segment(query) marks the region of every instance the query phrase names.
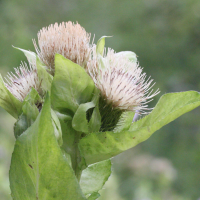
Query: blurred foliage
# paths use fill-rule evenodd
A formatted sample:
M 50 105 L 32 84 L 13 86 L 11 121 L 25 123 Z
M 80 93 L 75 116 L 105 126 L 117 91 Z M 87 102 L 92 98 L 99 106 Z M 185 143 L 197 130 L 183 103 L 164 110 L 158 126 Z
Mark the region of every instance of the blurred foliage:
M 161 93 L 153 102 L 152 107 L 161 95 L 168 92 L 174 92 L 190 90 L 195 90 L 199 91 L 200 85 L 199 77 L 200 73 L 199 67 L 200 59 L 200 0 L 137 0 L 133 1 L 127 0 L 89 0 L 85 1 L 73 0 L 64 1 L 42 0 L 28 1 L 20 0 L 0 0 L 0 71 L 3 76 L 14 67 L 19 66 L 20 62 L 25 60 L 24 54 L 14 49 L 11 45 L 34 51 L 32 38 L 37 38 L 37 32 L 43 27 L 56 22 L 69 21 L 77 21 L 90 33 L 95 36 L 95 42 L 103 35 L 108 35 L 114 37 L 106 39 L 106 45 L 118 51 L 128 50 L 136 52 L 141 65 L 146 73 L 152 76 L 157 83 L 156 87 L 160 87 Z M 181 200 L 198 199 L 200 195 L 200 128 L 199 123 L 200 109 L 198 108 L 158 131 L 147 141 L 128 151 L 118 156 L 114 160 L 113 175 L 102 193 L 102 199 L 129 200 L 158 200 L 163 199 Z M 8 171 L 14 140 L 12 129 L 15 120 L 1 109 L 0 118 L 0 199 L 5 200 L 11 199 L 9 193 Z

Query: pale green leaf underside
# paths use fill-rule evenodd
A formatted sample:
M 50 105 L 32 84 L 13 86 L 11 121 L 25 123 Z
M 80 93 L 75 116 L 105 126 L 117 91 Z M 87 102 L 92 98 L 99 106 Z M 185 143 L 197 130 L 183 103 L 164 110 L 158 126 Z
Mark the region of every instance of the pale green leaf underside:
M 84 170 L 83 170 L 80 182 L 80 185 L 82 190 L 85 195 L 91 194 L 99 191 L 100 190 L 101 190 L 105 183 L 108 179 L 111 173 L 111 162 L 110 160 L 106 160 L 106 161 L 99 162 L 91 165 L 87 168 Z
M 124 151 L 133 147 L 149 138 L 155 131 L 159 129 L 163 126 L 174 120 L 185 113 L 192 110 L 200 105 L 200 93 L 193 91 L 187 91 L 189 92 L 172 93 L 166 94 L 162 96 L 154 109 L 151 114 L 136 122 L 132 123 L 126 124 L 126 129 L 129 125 L 131 127 L 127 131 L 115 132 L 106 132 L 94 133 L 90 134 L 84 138 L 80 142 L 79 147 L 85 160 L 88 165 L 100 161 L 105 160 L 114 156 Z
M 62 55 L 56 54 L 55 57 L 55 74 L 52 85 L 51 92 L 52 92 L 51 96 L 53 108 L 58 111 L 62 113 L 64 113 L 68 111 L 75 113 L 77 109 L 80 104 L 89 102 L 92 98 L 92 94 L 95 86 L 94 87 L 94 83 L 92 80 L 83 68 L 69 60 L 63 57 Z
M 32 126 L 28 129 L 17 139 L 12 157 L 11 163 L 10 174 L 9 172 L 10 180 L 10 185 L 13 199 L 18 200 L 58 200 L 64 199 L 68 200 L 75 199 L 80 200 L 84 200 L 85 198 L 76 179 L 73 171 L 62 152 L 57 142 L 52 124 L 51 115 L 50 100 L 48 95 L 44 104 L 41 112 Z

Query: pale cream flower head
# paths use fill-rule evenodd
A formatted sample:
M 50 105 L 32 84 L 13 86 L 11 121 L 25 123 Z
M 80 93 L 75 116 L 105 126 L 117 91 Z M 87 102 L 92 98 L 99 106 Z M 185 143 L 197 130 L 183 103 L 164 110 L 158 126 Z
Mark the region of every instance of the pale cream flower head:
M 15 68 L 15 73 L 17 74 L 12 73 L 8 73 L 5 85 L 10 92 L 18 99 L 21 101 L 23 101 L 32 88 L 33 88 L 39 92 L 41 90 L 40 85 L 41 87 L 41 84 L 38 77 L 36 66 L 32 66 L 31 64 L 29 68 L 26 63 L 22 63 L 19 68 Z
M 37 53 L 42 62 L 44 63 L 51 72 L 53 74 L 55 69 L 54 62 L 54 58 L 56 53 L 60 54 L 83 67 L 86 66 L 86 62 L 88 61 L 90 54 L 90 49 L 91 51 L 90 44 L 89 45 L 91 35 L 85 31 L 86 30 L 77 23 L 75 24 L 70 21 L 68 22 L 63 22 L 60 24 L 57 23 L 53 24 L 46 28 L 46 27 L 42 28 L 38 33 L 38 41 L 39 49 L 38 47 L 35 40 L 33 40 L 34 45 Z
M 87 69 L 88 72 L 92 78 L 96 86 L 101 92 L 103 99 L 114 108 L 118 108 L 124 110 L 134 111 L 140 114 L 144 114 L 149 112 L 150 108 L 149 109 L 147 103 L 151 101 L 153 97 L 159 93 L 159 90 L 153 91 L 152 87 L 154 86 L 153 81 L 150 77 L 146 80 L 146 74 L 142 72 L 142 69 L 137 62 L 130 61 L 123 53 L 115 53 L 113 49 L 108 49 L 107 56 L 104 52 L 104 56 L 97 55 L 96 50 L 96 46 L 94 46 L 92 53 L 92 59 L 88 62 Z

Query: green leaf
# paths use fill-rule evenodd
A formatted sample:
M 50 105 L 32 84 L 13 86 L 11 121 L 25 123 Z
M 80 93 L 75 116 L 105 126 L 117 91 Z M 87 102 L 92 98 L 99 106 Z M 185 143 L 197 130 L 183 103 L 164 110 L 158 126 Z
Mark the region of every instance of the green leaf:
M 150 114 L 136 122 L 132 123 L 128 122 L 126 129 L 130 124 L 130 128 L 127 130 L 119 132 L 108 132 L 92 133 L 81 139 L 79 147 L 81 154 L 85 159 L 87 165 L 104 160 L 108 159 L 124 151 L 133 147 L 149 138 L 154 132 L 175 119 L 199 106 L 200 106 L 200 93 L 193 91 L 187 91 L 189 92 L 172 93 L 166 94 L 162 96 L 154 109 Z
M 86 117 L 86 112 L 91 108 L 95 107 L 95 104 L 92 102 L 87 102 L 89 103 L 82 104 L 79 106 L 73 118 L 72 123 L 72 127 L 77 131 L 78 131 L 82 132 L 87 133 L 89 132 L 88 121 Z
M 59 145 L 61 146 L 63 143 L 62 138 L 62 134 L 61 125 L 59 120 L 55 112 L 51 109 L 52 122 L 54 129 L 54 133 L 57 139 Z
M 80 139 L 80 137 L 82 133 L 78 132 L 74 129 L 72 127 L 72 118 L 70 118 L 70 116 L 62 114 L 60 114 L 59 112 L 55 112 L 58 117 L 60 121 L 62 132 L 63 145 L 62 146 L 63 150 L 69 155 L 70 155 L 71 163 L 72 166 L 75 171 L 77 167 L 77 165 L 79 165 L 78 168 L 81 170 L 85 169 L 86 165 L 85 164 L 84 158 L 83 160 L 82 158 L 80 163 L 77 163 L 77 157 L 80 157 L 78 147 L 78 143 Z
M 93 81 L 83 68 L 69 60 L 63 57 L 62 55 L 56 54 L 55 57 L 55 75 L 53 80 L 51 92 L 52 92 L 51 96 L 53 108 L 58 111 L 65 114 L 70 114 L 70 112 L 73 117 L 73 113 L 75 113 L 78 108 L 80 104 L 86 103 L 91 101 L 93 95 L 93 91 L 95 87 Z
M 101 117 L 98 109 L 99 97 L 99 91 L 96 87 L 95 90 L 94 95 L 92 101 L 84 104 L 81 104 L 78 108 L 73 118 L 72 123 L 72 127 L 77 131 L 83 132 L 86 133 L 97 131 L 99 131 L 101 123 Z M 90 108 L 94 108 L 95 106 L 95 108 L 92 113 L 93 114 L 87 112 Z M 89 122 L 88 123 L 87 115 L 89 115 L 91 114 L 91 118 Z
M 97 104 L 94 109 L 92 115 L 91 119 L 90 120 L 88 126 L 89 124 L 89 133 L 96 132 L 98 132 L 101 126 L 101 116 L 99 110 L 99 105 Z
M 92 115 L 88 125 L 89 129 L 89 133 L 94 132 L 98 132 L 101 126 L 101 116 L 99 110 L 99 103 L 100 91 L 95 87 L 94 95 L 93 100 L 93 101 L 95 105 L 95 107 L 92 113 Z
M 11 192 L 13 199 L 18 200 L 32 200 L 41 199 L 45 200 L 66 199 L 72 199 L 83 200 L 85 199 L 84 195 L 83 195 L 73 171 L 62 152 L 58 144 L 55 136 L 51 118 L 51 113 L 50 100 L 48 94 L 45 101 L 45 102 L 41 111 L 33 125 L 17 138 L 13 154 L 12 156 L 10 172 L 9 172 Z
M 108 37 L 113 37 L 111 36 L 102 36 L 97 42 L 96 50 L 97 54 L 103 55 L 105 44 L 105 38 Z
M 111 173 L 111 162 L 110 160 L 106 160 L 106 161 L 99 162 L 91 165 L 87 168 L 84 170 L 83 170 L 80 182 L 80 185 L 82 190 L 85 195 L 91 194 L 99 191 L 100 190 L 101 190 L 105 183 L 108 179 Z
M 23 106 L 26 102 L 28 102 L 32 105 L 38 104 L 38 103 L 42 102 L 42 99 L 38 93 L 36 89 L 35 91 L 35 88 L 32 87 L 30 91 L 25 98 L 23 102 Z
M 28 127 L 29 127 L 33 124 L 37 117 L 39 113 L 39 112 L 36 106 L 35 105 L 31 105 L 29 102 L 25 102 L 25 104 L 24 104 L 22 109 L 23 111 L 23 113 L 22 113 L 17 121 L 14 126 L 14 134 L 16 138 L 21 135 L 24 131 L 26 131 Z
M 36 54 L 33 52 L 29 51 L 16 47 L 13 46 L 14 48 L 23 52 L 27 58 L 27 60 L 28 60 L 30 64 L 35 65 L 36 65 Z
M 3 80 L 2 76 L 0 74 L 0 106 L 4 109 L 15 118 L 17 119 L 20 114 L 21 114 L 22 102 L 20 101 L 12 95 L 12 94 L 6 87 Z
M 100 194 L 96 192 L 94 193 L 93 193 L 89 196 L 88 200 L 96 200 L 99 196 L 100 198 Z
M 21 135 L 24 131 L 33 124 L 37 117 L 39 113 L 39 111 L 36 105 L 39 105 L 40 102 L 42 102 L 42 100 L 37 91 L 33 88 L 31 90 L 25 98 L 22 104 L 23 104 L 22 109 L 22 113 L 18 119 L 14 126 L 14 134 L 16 138 Z
M 49 74 L 46 70 L 44 65 L 43 65 L 38 57 L 37 57 L 36 61 L 37 71 L 38 77 L 41 85 L 41 89 L 42 88 L 44 92 L 49 91 L 50 93 L 51 89 L 51 85 L 53 80 L 53 76 Z

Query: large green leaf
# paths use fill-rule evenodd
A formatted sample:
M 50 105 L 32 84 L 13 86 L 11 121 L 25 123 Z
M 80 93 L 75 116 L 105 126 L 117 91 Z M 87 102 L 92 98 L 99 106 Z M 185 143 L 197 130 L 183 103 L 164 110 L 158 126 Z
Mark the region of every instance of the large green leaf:
M 53 108 L 58 111 L 62 113 L 68 113 L 72 112 L 72 116 L 74 112 L 75 113 L 80 104 L 86 103 L 91 101 L 93 95 L 93 91 L 95 87 L 93 81 L 82 67 L 63 57 L 62 55 L 56 54 L 55 57 L 55 74 L 52 85 L 51 94 Z
M 162 96 L 154 109 L 152 113 L 138 121 L 133 123 L 129 121 L 127 122 L 125 131 L 117 132 L 108 132 L 92 133 L 88 135 L 80 141 L 79 146 L 83 157 L 84 157 L 87 165 L 103 160 L 110 158 L 124 151 L 133 147 L 149 138 L 155 131 L 159 129 L 163 126 L 174 120 L 185 113 L 192 110 L 200 105 L 200 93 L 193 91 L 187 91 L 189 92 L 172 93 L 166 94 Z M 126 128 L 131 127 L 128 129 Z
M 17 119 L 20 114 L 21 114 L 22 102 L 20 101 L 11 94 L 11 93 L 6 87 L 3 80 L 2 76 L 0 74 L 0 106 L 4 109 L 15 118 Z
M 83 195 L 73 171 L 68 162 L 66 158 L 63 154 L 58 144 L 55 136 L 51 118 L 51 113 L 50 100 L 48 95 L 41 111 L 33 125 L 17 138 L 11 162 L 11 166 L 9 175 L 10 177 L 10 183 L 11 191 L 13 199 L 18 200 L 42 200 L 60 199 L 73 200 L 71 199 L 83 200 L 85 199 L 84 195 Z
M 84 170 L 83 170 L 80 181 L 80 185 L 82 190 L 85 195 L 92 194 L 101 190 L 105 183 L 108 179 L 111 173 L 111 162 L 110 160 L 106 160 L 106 161 L 99 162 L 91 165 L 87 168 Z

